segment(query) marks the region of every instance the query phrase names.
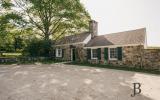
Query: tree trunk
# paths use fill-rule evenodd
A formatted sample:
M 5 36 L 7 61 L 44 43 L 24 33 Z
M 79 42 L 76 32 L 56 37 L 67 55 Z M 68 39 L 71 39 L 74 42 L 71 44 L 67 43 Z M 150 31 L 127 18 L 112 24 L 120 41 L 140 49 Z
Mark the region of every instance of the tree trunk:
M 45 34 L 45 40 L 49 40 L 49 35 L 48 34 L 49 33 Z

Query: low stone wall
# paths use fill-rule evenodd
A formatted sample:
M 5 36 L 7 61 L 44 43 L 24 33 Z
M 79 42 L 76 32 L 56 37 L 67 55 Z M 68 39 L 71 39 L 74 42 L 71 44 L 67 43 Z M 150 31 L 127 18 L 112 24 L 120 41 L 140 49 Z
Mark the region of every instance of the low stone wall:
M 0 58 L 0 63 L 14 63 L 18 61 L 18 59 L 16 58 Z
M 118 62 L 121 63 L 123 64 L 121 65 L 125 65 L 131 67 L 142 67 L 142 63 L 143 53 L 144 47 L 142 46 L 125 46 L 127 47 L 123 47 L 123 58 L 122 62 Z
M 106 64 L 110 64 L 119 66 L 123 65 L 121 66 L 134 67 L 138 68 L 151 69 L 160 69 L 160 49 L 144 49 L 144 46 L 140 45 L 138 46 L 128 46 L 122 47 L 122 52 L 123 50 L 122 54 L 123 58 L 122 56 L 122 61 L 115 60 L 111 60 L 105 61 L 104 58 L 104 48 L 101 49 L 101 61 L 96 60 L 92 59 L 93 60 L 88 60 L 89 62 L 94 64 L 97 63 Z
M 145 69 L 160 69 L 160 49 L 144 49 L 144 47 L 142 46 L 133 46 L 131 47 L 123 47 L 123 61 L 119 63 L 121 63 L 128 66 L 137 67 L 141 67 Z
M 143 63 L 144 67 L 148 69 L 148 68 L 155 69 L 160 69 L 160 49 L 145 49 L 144 52 Z

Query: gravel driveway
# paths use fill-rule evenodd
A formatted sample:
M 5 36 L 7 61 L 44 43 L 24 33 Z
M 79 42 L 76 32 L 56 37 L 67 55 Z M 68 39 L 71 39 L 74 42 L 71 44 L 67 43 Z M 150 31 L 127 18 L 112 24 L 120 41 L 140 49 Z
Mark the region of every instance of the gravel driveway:
M 105 69 L 93 68 L 89 67 L 72 65 L 56 64 L 47 65 L 39 64 L 34 65 L 0 65 L 0 100 L 160 100 L 160 76 L 156 75 L 138 73 L 123 71 L 109 69 Z M 134 97 L 130 97 L 133 92 L 133 83 L 138 82 L 142 84 L 142 93 Z

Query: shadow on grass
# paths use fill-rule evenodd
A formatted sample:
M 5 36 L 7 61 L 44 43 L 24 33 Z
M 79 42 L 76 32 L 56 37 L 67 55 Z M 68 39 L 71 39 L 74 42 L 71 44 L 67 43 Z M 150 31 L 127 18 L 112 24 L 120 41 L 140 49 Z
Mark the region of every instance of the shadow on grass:
M 113 69 L 120 70 L 128 71 L 137 72 L 145 73 L 152 74 L 160 75 L 160 70 L 156 69 L 146 69 L 133 67 L 125 66 L 115 66 L 108 64 L 104 65 L 100 64 L 96 64 L 84 63 L 75 62 L 71 62 L 69 63 L 65 63 L 68 64 L 73 65 L 86 66 L 90 67 L 103 68 Z

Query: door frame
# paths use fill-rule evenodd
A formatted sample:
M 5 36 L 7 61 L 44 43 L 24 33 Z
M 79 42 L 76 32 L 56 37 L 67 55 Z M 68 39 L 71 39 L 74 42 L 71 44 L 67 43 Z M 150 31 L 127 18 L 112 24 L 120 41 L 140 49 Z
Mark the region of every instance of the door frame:
M 71 61 L 73 61 L 73 50 L 75 50 L 75 48 L 71 48 Z
M 71 61 L 73 61 L 73 49 L 71 49 Z

